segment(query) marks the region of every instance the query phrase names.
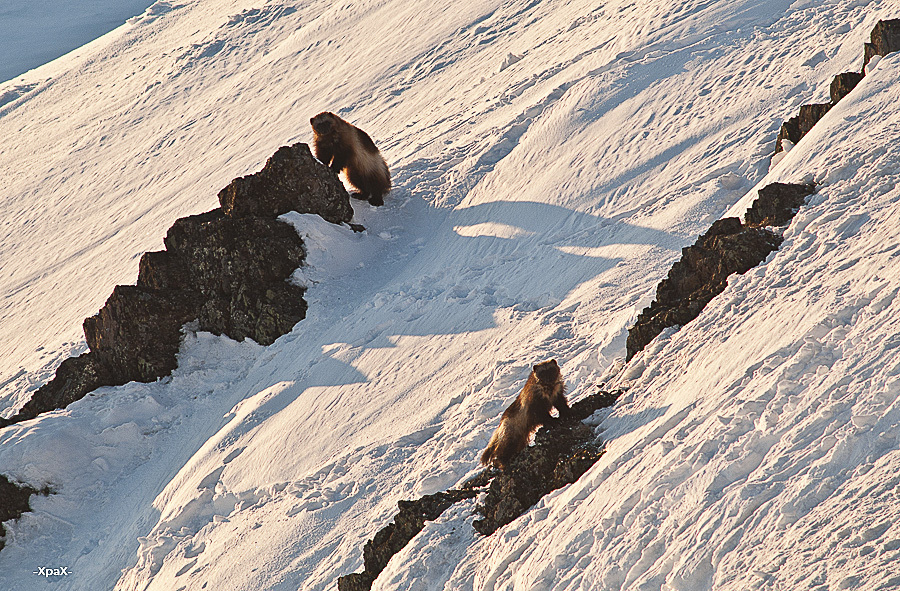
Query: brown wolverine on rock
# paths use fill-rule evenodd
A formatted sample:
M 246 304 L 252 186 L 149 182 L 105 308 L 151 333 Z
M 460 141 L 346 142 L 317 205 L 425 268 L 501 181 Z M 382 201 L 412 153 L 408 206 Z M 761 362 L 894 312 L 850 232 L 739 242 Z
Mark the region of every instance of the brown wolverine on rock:
M 331 112 L 323 112 L 310 119 L 314 134 L 314 147 L 317 158 L 337 173 L 344 170 L 349 181 L 358 191 L 350 195 L 355 198 L 368 201 L 374 206 L 384 205 L 383 197 L 391 188 L 390 173 L 385 161 L 369 135 Z
M 552 420 L 551 409 L 555 407 L 561 414 L 569 412 L 569 406 L 565 394 L 565 385 L 557 361 L 553 359 L 535 365 L 522 390 L 516 399 L 503 413 L 500 424 L 494 433 L 481 457 L 481 463 L 486 466 L 495 466 L 505 470 L 511 459 L 528 445 L 529 440 L 536 429 Z

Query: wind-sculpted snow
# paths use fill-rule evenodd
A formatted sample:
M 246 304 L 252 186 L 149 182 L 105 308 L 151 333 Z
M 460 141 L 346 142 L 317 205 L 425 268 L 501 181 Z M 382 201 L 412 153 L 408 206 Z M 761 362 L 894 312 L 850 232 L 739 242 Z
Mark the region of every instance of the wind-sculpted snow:
M 334 589 L 338 576 L 362 570 L 364 544 L 394 516 L 398 501 L 454 488 L 476 473 L 478 455 L 534 363 L 556 357 L 575 403 L 597 387 L 629 389 L 595 425 L 607 449 L 594 467 L 485 539 L 471 532 L 475 501 L 451 507 L 390 560 L 373 588 L 470 590 L 890 588 L 898 561 L 896 367 L 898 176 L 897 55 L 870 61 L 866 76 L 768 171 L 778 128 L 804 104 L 825 103 L 834 74 L 861 70 L 860 49 L 877 21 L 900 15 L 897 0 L 674 2 L 502 1 L 438 3 L 415 0 L 255 3 L 245 0 L 162 3 L 111 38 L 0 89 L 0 96 L 19 96 L 0 107 L 0 327 L 0 385 L 4 417 L 14 413 L 65 357 L 83 352 L 79 322 L 100 308 L 114 285 L 133 281 L 143 252 L 157 250 L 173 220 L 214 208 L 217 189 L 259 168 L 278 146 L 310 140 L 309 116 L 327 109 L 366 129 L 382 150 L 396 186 L 381 209 L 354 203 L 363 234 L 304 215 L 285 216 L 314 247 L 294 279 L 306 285 L 307 319 L 267 348 L 189 330 L 172 377 L 104 389 L 57 412 L 0 431 L 0 474 L 55 494 L 32 497 L 33 511 L 12 524 L 0 560 L 4 583 L 20 588 L 148 590 Z M 720 218 L 743 215 L 759 188 L 773 182 L 815 183 L 818 191 L 786 230 L 780 251 L 738 278 L 679 333 L 665 332 L 625 366 L 625 333 L 682 250 Z M 49 582 L 31 573 L 52 565 L 69 569 Z

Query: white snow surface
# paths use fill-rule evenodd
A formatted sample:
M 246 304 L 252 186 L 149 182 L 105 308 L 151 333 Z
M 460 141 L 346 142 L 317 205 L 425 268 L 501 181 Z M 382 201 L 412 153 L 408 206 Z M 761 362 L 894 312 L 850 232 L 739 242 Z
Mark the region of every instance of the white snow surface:
M 156 383 L 104 388 L 67 408 L 0 431 L 0 474 L 54 491 L 10 527 L 0 566 L 3 589 L 335 590 L 337 577 L 362 569 L 362 547 L 396 512 L 396 501 L 447 489 L 478 472 L 477 457 L 536 361 L 558 359 L 574 401 L 603 385 L 629 388 L 613 409 L 594 421 L 608 452 L 578 482 L 550 494 L 520 518 L 485 539 L 471 529 L 473 502 L 453 507 L 394 557 L 374 585 L 377 590 L 815 590 L 900 588 L 900 364 L 895 356 L 900 340 L 900 55 L 890 55 L 770 170 L 777 128 L 803 104 L 826 101 L 832 75 L 862 68 L 862 45 L 877 20 L 900 17 L 900 0 L 745 1 L 383 0 L 337 3 L 320 0 L 160 0 L 124 28 L 0 87 L 0 409 L 9 417 L 68 355 L 85 351 L 80 322 L 100 308 L 116 283 L 134 283 L 140 254 L 157 249 L 174 219 L 217 207 L 216 193 L 233 178 L 257 171 L 279 145 L 310 140 L 309 116 L 330 109 L 369 132 L 392 168 L 395 188 L 381 209 L 354 202 L 361 235 L 305 214 L 282 217 L 305 237 L 311 257 L 292 279 L 308 286 L 309 316 L 269 348 L 186 329 L 177 371 Z M 742 215 L 762 185 L 774 182 L 816 182 L 818 191 L 785 231 L 785 243 L 762 265 L 738 277 L 692 323 L 666 333 L 625 365 L 625 334 L 683 248 L 724 215 Z M 40 567 L 67 567 L 67 576 L 35 576 Z
M 10 80 L 26 72 L 73 50 L 125 24 L 128 18 L 140 13 L 153 4 L 152 0 L 5 0 L 0 1 L 0 82 Z

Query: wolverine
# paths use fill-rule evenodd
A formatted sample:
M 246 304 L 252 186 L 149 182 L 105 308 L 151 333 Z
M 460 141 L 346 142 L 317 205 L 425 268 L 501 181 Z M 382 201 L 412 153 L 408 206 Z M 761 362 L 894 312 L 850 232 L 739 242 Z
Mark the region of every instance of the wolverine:
M 384 205 L 384 195 L 390 191 L 391 187 L 390 173 L 386 163 L 375 144 L 367 133 L 330 112 L 323 112 L 310 119 L 314 134 L 314 147 L 317 158 L 337 173 L 344 170 L 348 180 L 357 191 L 350 195 L 355 198 L 368 201 L 373 206 Z
M 524 386 L 514 402 L 503 413 L 500 424 L 494 433 L 481 457 L 481 463 L 485 466 L 494 466 L 505 470 L 512 458 L 526 447 L 531 437 L 538 427 L 548 423 L 552 418 L 550 411 L 554 406 L 561 415 L 570 411 L 565 394 L 565 385 L 557 361 L 553 359 L 535 365 Z

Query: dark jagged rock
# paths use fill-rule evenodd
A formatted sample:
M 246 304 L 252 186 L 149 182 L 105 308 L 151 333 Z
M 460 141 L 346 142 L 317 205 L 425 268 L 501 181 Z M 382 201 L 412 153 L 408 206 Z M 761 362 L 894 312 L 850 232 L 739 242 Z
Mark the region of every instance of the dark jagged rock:
M 868 64 L 875 55 L 879 55 L 878 51 L 875 45 L 871 43 L 864 43 L 864 52 L 863 67 L 860 74 L 865 74 L 865 69 Z
M 856 72 L 845 72 L 834 77 L 830 87 L 830 95 L 832 104 L 836 104 L 845 96 L 854 89 L 863 78 L 863 74 Z
M 248 284 L 266 284 L 285 281 L 303 261 L 305 256 L 302 240 L 291 226 L 273 219 L 259 218 L 230 219 L 226 218 L 211 219 L 205 214 L 178 219 L 170 229 L 164 241 L 170 256 L 179 260 L 180 266 L 190 270 L 181 288 L 195 289 L 205 296 L 231 294 Z M 175 276 L 181 279 L 179 271 L 175 271 Z
M 626 360 L 630 360 L 667 327 L 682 326 L 696 318 L 709 301 L 726 289 L 728 276 L 735 273 L 742 274 L 763 261 L 769 254 L 780 246 L 782 238 L 764 226 L 780 227 L 788 224 L 807 197 L 815 191 L 814 185 L 774 183 L 759 190 L 759 195 L 745 214 L 747 225 L 743 225 L 738 218 L 726 218 L 716 221 L 704 235 L 700 236 L 694 245 L 682 249 L 682 257 L 670 270 L 667 277 L 657 287 L 656 299 L 639 316 L 635 324 L 629 331 L 626 343 Z
M 90 392 L 100 387 L 114 385 L 116 380 L 109 370 L 102 364 L 98 362 L 96 354 L 89 352 L 79 356 L 64 360 L 57 370 L 54 379 L 40 387 L 15 415 L 7 419 L 0 419 L 0 427 L 34 418 L 39 414 L 48 410 L 63 408 L 72 402 L 80 399 Z
M 350 222 L 353 214 L 348 194 L 336 174 L 313 157 L 307 145 L 301 142 L 290 146 L 283 146 L 270 158 L 262 170 L 252 175 L 236 178 L 218 194 L 225 215 L 229 217 L 245 217 L 249 216 L 272 217 L 291 211 L 302 213 L 315 213 L 333 223 Z
M 891 20 L 881 20 L 876 24 L 871 33 L 871 43 L 864 43 L 864 50 L 863 69 L 860 73 L 850 72 L 837 75 L 831 83 L 830 92 L 831 102 L 824 104 L 813 104 L 801 106 L 798 116 L 794 117 L 783 123 L 776 140 L 775 155 L 783 151 L 783 141 L 786 139 L 795 144 L 836 104 L 857 85 L 864 76 L 866 66 L 875 55 L 885 56 L 900 49 L 900 18 Z
M 483 517 L 474 521 L 473 526 L 481 534 L 488 535 L 517 518 L 550 492 L 578 480 L 602 456 L 603 451 L 592 429 L 581 421 L 593 414 L 597 409 L 612 406 L 621 392 L 600 392 L 573 405 L 571 411 L 541 428 L 535 436 L 535 445 L 527 448 L 513 459 L 505 471 L 495 472 L 483 504 L 476 509 Z
M 18 519 L 23 513 L 31 510 L 30 505 L 30 499 L 33 494 L 49 494 L 49 489 L 37 490 L 26 485 L 19 485 L 12 482 L 4 475 L 0 475 L 0 550 L 5 546 L 6 531 L 4 523 L 8 521 Z
M 148 382 L 169 374 L 177 366 L 176 357 L 180 344 L 182 325 L 195 319 L 201 304 L 197 293 L 187 289 L 169 290 L 157 290 L 136 286 L 115 286 L 113 293 L 99 313 L 84 320 L 84 330 L 87 343 L 97 360 L 120 383 L 131 381 Z
M 792 118 L 783 124 L 776 140 L 776 146 L 775 153 L 783 152 L 783 147 L 782 143 L 785 138 L 794 144 L 800 141 L 812 128 L 830 109 L 832 105 L 831 103 L 816 104 L 801 105 L 798 116 Z
M 727 218 L 718 222 L 693 245 L 682 250 L 682 259 L 674 264 L 667 277 L 658 285 L 656 300 L 640 314 L 626 341 L 627 357 L 628 361 L 667 327 L 682 326 L 696 318 L 709 301 L 726 289 L 728 276 L 734 273 L 744 273 L 764 260 L 766 256 L 780 245 L 781 238 L 771 231 L 760 228 L 744 228 L 736 218 Z
M 728 276 L 734 273 L 742 274 L 762 261 L 772 251 L 778 248 L 782 238 L 767 229 L 744 227 L 737 218 L 726 218 L 715 222 L 708 232 L 700 237 L 694 245 L 682 249 L 682 258 L 672 266 L 667 277 L 658 286 L 655 301 L 640 314 L 635 324 L 629 331 L 626 343 L 626 359 L 629 360 L 667 327 L 682 326 L 697 317 L 709 301 L 725 289 Z
M 404 547 L 417 534 L 424 528 L 425 522 L 437 519 L 445 510 L 458 501 L 476 496 L 479 491 L 471 489 L 469 490 L 453 490 L 427 495 L 415 501 L 400 501 L 398 505 L 399 511 L 392 523 L 378 532 L 373 539 L 366 543 L 363 551 L 365 571 L 376 576 L 385 568 L 390 558 Z
M 166 250 L 144 253 L 139 265 L 139 275 L 136 286 L 117 286 L 101 311 L 83 322 L 89 353 L 63 362 L 52 380 L 39 389 L 14 417 L 0 420 L 0 427 L 34 417 L 43 412 L 63 408 L 99 387 L 118 385 L 133 381 L 151 381 L 167 375 L 176 367 L 183 325 L 197 320 L 199 329 L 241 340 L 249 338 L 268 346 L 306 316 L 305 289 L 289 282 L 290 275 L 306 259 L 303 243 L 295 230 L 275 217 L 290 210 L 317 214 L 334 223 L 349 222 L 352 215 L 349 197 L 336 175 L 326 166 L 314 159 L 305 143 L 279 149 L 259 173 L 236 179 L 219 193 L 224 208 L 176 220 L 165 238 Z
M 775 154 L 777 154 L 784 151 L 783 142 L 787 138 L 791 143 L 796 144 L 802 136 L 801 135 L 799 125 L 799 117 L 796 116 L 789 119 L 782 124 L 776 139 Z
M 894 19 L 890 20 L 881 20 L 876 24 L 871 33 L 871 44 L 876 55 L 884 56 L 896 51 L 900 51 L 900 19 Z
M 366 571 L 361 573 L 354 573 L 340 577 L 338 580 L 338 591 L 369 591 L 374 583 L 376 577 Z
M 179 219 L 170 229 L 165 239 L 169 259 L 159 259 L 161 270 L 156 270 L 149 260 L 148 280 L 163 281 L 173 278 L 186 287 L 199 292 L 204 302 L 197 316 L 200 329 L 242 340 L 249 337 L 266 346 L 292 329 L 294 325 L 305 317 L 306 305 L 302 298 L 305 289 L 285 281 L 305 259 L 304 244 L 293 228 L 274 219 L 260 218 L 231 219 L 222 216 L 220 209 L 206 214 Z M 183 269 L 189 270 L 186 277 L 182 277 Z
M 364 562 L 364 571 L 338 578 L 338 591 L 368 591 L 377 577 L 384 569 L 392 556 L 405 547 L 409 541 L 423 529 L 426 521 L 434 521 L 448 508 L 458 501 L 476 496 L 480 492 L 476 478 L 459 489 L 427 495 L 415 501 L 402 501 L 398 503 L 399 512 L 390 524 L 377 532 L 374 538 L 366 543 L 363 550 Z
M 424 496 L 414 501 L 402 501 L 398 503 L 399 512 L 390 524 L 376 533 L 375 537 L 364 545 L 364 572 L 339 577 L 338 591 L 369 591 L 378 575 L 383 571 L 390 559 L 424 528 L 425 522 L 437 519 L 447 508 L 464 499 L 473 498 L 489 486 L 486 503 L 476 509 L 485 517 L 473 523 L 476 530 L 487 535 L 519 516 L 549 492 L 575 481 L 603 455 L 592 429 L 581 422 L 599 409 L 612 405 L 620 393 L 599 392 L 575 403 L 566 415 L 541 428 L 537 433 L 535 445 L 520 453 L 505 472 L 485 470 L 466 482 L 459 488 Z
M 815 192 L 815 186 L 811 184 L 796 184 L 772 183 L 758 191 L 758 197 L 744 215 L 746 224 L 751 227 L 764 227 L 768 226 L 779 227 L 788 224 L 805 201 L 807 197 Z

